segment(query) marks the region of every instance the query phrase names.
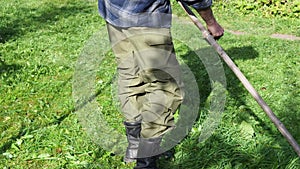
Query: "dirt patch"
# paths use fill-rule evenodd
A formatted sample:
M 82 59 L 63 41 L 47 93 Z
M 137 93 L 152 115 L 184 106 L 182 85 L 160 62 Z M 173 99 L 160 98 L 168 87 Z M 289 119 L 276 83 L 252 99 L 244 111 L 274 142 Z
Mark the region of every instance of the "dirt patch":
M 279 34 L 272 34 L 271 36 L 272 38 L 276 38 L 290 40 L 300 40 L 300 37 L 295 36 L 293 35 Z
M 231 30 L 226 30 L 232 34 L 237 35 L 245 35 L 247 33 L 244 32 Z
M 275 38 L 287 40 L 300 40 L 300 37 L 298 37 L 294 35 L 280 34 L 277 33 L 275 34 L 270 35 L 270 37 Z M 230 33 L 236 35 L 245 35 L 248 33 L 244 32 L 243 32 L 235 30 L 226 30 Z

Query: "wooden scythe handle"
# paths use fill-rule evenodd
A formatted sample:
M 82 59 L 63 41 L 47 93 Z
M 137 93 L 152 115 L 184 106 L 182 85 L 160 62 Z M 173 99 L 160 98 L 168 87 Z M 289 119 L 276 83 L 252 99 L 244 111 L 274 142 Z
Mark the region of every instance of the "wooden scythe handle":
M 203 35 L 203 36 L 208 43 L 213 47 L 224 61 L 235 74 L 237 77 L 248 91 L 261 107 L 284 137 L 285 137 L 290 144 L 298 155 L 300 158 L 300 148 L 298 144 L 291 134 L 289 132 L 284 125 L 276 116 L 272 111 L 265 101 L 262 98 L 243 74 L 230 58 L 222 48 L 216 41 L 212 36 L 201 23 L 196 16 L 188 6 L 188 5 L 181 1 L 182 0 L 177 0 L 179 4 L 184 10 L 195 25 L 199 28 Z

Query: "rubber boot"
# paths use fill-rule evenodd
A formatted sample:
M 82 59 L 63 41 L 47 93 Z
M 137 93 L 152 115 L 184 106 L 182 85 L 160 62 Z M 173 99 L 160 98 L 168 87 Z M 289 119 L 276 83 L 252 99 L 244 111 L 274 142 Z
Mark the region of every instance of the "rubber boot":
M 136 160 L 138 151 L 139 143 L 141 128 L 141 122 L 139 121 L 135 122 L 124 122 L 124 123 L 126 130 L 126 134 L 128 142 L 128 146 L 126 150 L 126 153 L 124 159 L 123 159 L 125 163 L 129 163 L 137 161 Z
M 156 137 L 158 138 L 153 138 L 145 139 L 141 138 L 140 140 L 138 152 L 138 156 L 136 164 L 137 165 L 133 168 L 136 169 L 158 169 L 156 162 L 158 158 L 161 153 L 160 142 L 161 144 L 162 137 Z

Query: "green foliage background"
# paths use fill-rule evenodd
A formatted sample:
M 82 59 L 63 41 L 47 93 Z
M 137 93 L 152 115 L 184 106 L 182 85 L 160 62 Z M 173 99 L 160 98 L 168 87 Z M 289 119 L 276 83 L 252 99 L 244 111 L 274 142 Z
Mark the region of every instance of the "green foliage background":
M 250 13 L 254 14 L 258 16 L 273 17 L 284 17 L 295 18 L 299 18 L 300 14 L 300 1 L 298 0 L 215 0 L 213 4 L 217 7 L 215 8 L 220 8 L 228 10 L 232 10 L 242 14 L 250 14 Z

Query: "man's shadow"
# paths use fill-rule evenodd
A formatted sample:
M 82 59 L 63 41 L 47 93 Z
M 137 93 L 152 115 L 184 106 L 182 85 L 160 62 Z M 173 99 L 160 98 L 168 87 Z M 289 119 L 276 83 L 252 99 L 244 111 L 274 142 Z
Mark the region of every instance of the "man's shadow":
M 249 168 L 249 164 L 255 162 L 252 160 L 256 160 L 255 164 L 259 167 L 260 160 L 261 161 L 268 161 L 270 153 L 274 153 L 278 150 L 271 150 L 267 147 L 259 146 L 257 154 L 261 157 L 259 162 L 252 154 L 237 149 L 237 146 L 240 146 L 238 142 L 233 140 L 229 141 L 225 140 L 231 139 L 223 135 L 213 135 L 207 139 L 205 143 L 199 143 L 198 138 L 194 138 L 191 136 L 187 136 L 187 141 L 183 140 L 184 144 L 180 145 L 180 153 L 182 153 L 177 162 L 164 160 L 160 161 L 161 168 L 166 169 L 187 168 L 191 169 L 206 168 L 211 168 L 220 163 L 220 160 L 227 160 L 236 159 L 230 164 L 237 166 Z M 251 123 L 250 119 L 254 119 L 259 127 L 263 129 L 268 135 L 279 135 L 278 131 L 274 130 L 274 127 L 269 127 L 273 124 L 267 123 L 253 112 L 250 107 L 247 107 L 245 95 L 248 91 L 243 86 L 231 69 L 223 62 L 224 69 L 226 76 L 227 88 L 227 97 L 233 98 L 237 107 L 244 107 L 242 112 L 235 115 L 235 122 L 240 123 L 243 121 L 248 121 Z M 208 74 L 206 73 L 205 66 L 200 62 L 202 61 L 195 62 L 197 56 L 191 51 L 182 57 L 186 58 L 183 63 L 187 64 L 194 74 L 198 82 L 199 91 L 201 95 L 200 110 L 205 104 L 205 100 L 209 97 L 211 90 L 211 86 Z M 259 54 L 252 46 L 245 46 L 243 47 L 236 47 L 226 50 L 226 53 L 234 60 L 245 60 L 257 58 Z M 205 50 L 212 50 L 208 48 L 204 48 L 202 52 L 205 53 Z M 278 144 L 285 144 L 282 139 Z M 289 154 L 288 150 L 286 150 L 285 154 Z M 232 157 L 233 155 L 238 157 Z

